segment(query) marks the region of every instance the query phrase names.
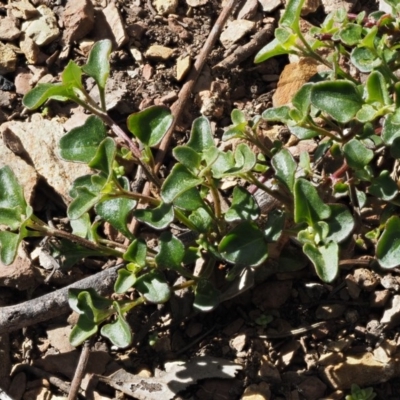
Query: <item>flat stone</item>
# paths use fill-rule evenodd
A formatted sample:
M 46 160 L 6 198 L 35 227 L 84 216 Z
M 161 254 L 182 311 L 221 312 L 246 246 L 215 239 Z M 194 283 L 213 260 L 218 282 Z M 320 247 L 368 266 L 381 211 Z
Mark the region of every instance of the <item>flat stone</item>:
M 59 36 L 60 32 L 55 15 L 51 9 L 44 5 L 42 5 L 36 8 L 39 11 L 40 15 L 28 21 L 23 22 L 21 29 L 29 37 L 31 37 L 38 46 L 43 46 L 48 44 L 55 40 Z
M 19 68 L 16 72 L 15 78 L 14 82 L 16 90 L 16 93 L 23 95 L 24 95 L 34 87 L 31 83 L 32 74 L 29 69 L 23 69 Z
M 389 290 L 382 290 L 380 291 L 375 291 L 371 293 L 370 298 L 370 306 L 374 308 L 380 308 L 384 307 L 389 299 L 391 294 Z
M 269 281 L 262 284 L 258 286 L 254 289 L 253 294 L 252 300 L 254 304 L 258 307 L 262 309 L 276 309 L 282 306 L 287 300 L 290 296 L 292 288 L 292 280 L 286 280 L 284 281 Z
M 66 4 L 64 12 L 62 14 L 62 21 L 65 28 L 63 35 L 63 42 L 66 44 L 83 39 L 92 29 L 94 25 L 94 8 L 92 2 L 89 0 L 68 0 Z
M 264 355 L 261 360 L 260 367 L 258 372 L 258 376 L 265 380 L 266 380 L 274 384 L 279 384 L 281 381 L 281 377 L 279 371 L 275 365 L 268 359 L 268 356 Z
M 325 13 L 328 14 L 332 12 L 341 8 L 345 8 L 346 12 L 350 12 L 354 9 L 358 2 L 357 0 L 321 0 Z
M 9 2 L 8 6 L 11 14 L 13 17 L 26 20 L 33 18 L 39 15 L 39 11 L 31 4 L 29 0 L 23 0 L 19 1 L 13 1 Z
M 267 382 L 262 382 L 258 384 L 253 384 L 245 388 L 245 389 L 241 398 L 241 400 L 269 400 L 271 399 L 271 395 L 270 386 Z
M 156 0 L 155 3 L 155 8 L 160 15 L 166 15 L 173 14 L 175 13 L 178 6 L 178 0 Z
M 145 64 L 143 68 L 142 75 L 144 79 L 148 81 L 151 80 L 154 74 L 154 68 L 149 64 Z
M 250 0 L 246 1 L 242 8 L 240 10 L 237 17 L 239 19 L 246 19 L 250 20 L 254 18 L 257 12 L 258 6 L 258 0 Z
M 301 12 L 301 15 L 304 16 L 308 15 L 308 14 L 316 12 L 317 10 L 321 5 L 321 0 L 306 0 L 303 5 Z
M 258 0 L 258 1 L 261 5 L 264 12 L 270 13 L 282 5 L 282 1 L 280 0 Z
M 186 3 L 191 7 L 197 7 L 202 6 L 208 3 L 210 1 L 208 0 L 186 0 Z
M 392 328 L 400 323 L 400 295 L 394 295 L 388 307 L 386 308 L 380 321 L 381 324 L 387 324 Z
M 297 62 L 286 65 L 280 76 L 277 86 L 277 88 L 273 96 L 273 106 L 277 107 L 291 103 L 293 97 L 302 86 L 309 81 L 311 77 L 317 73 L 317 63 L 313 60 L 309 58 L 305 58 Z
M 354 269 L 353 275 L 356 283 L 364 290 L 368 292 L 372 292 L 375 288 L 379 283 L 379 278 L 376 273 L 368 269 L 364 268 L 359 268 L 355 270 Z
M 191 60 L 190 56 L 187 56 L 183 58 L 178 58 L 176 65 L 177 69 L 176 77 L 178 81 L 182 81 L 185 78 L 191 67 Z
M 110 2 L 106 8 L 104 8 L 103 13 L 108 24 L 111 29 L 113 36 L 113 38 L 116 44 L 117 48 L 119 48 L 123 45 L 128 41 L 128 35 L 127 35 L 124 27 L 124 23 L 118 10 L 116 6 L 113 2 Z
M 144 64 L 143 63 L 143 55 L 140 50 L 133 46 L 129 49 L 132 56 L 136 62 L 140 65 Z
M 0 19 L 0 40 L 8 41 L 12 41 L 16 39 L 20 36 L 21 32 L 16 26 L 16 21 L 9 17 L 5 17 Z
M 9 73 L 15 71 L 17 59 L 17 55 L 13 49 L 14 47 L 8 43 L 4 45 L 1 41 L 0 43 L 0 75 L 3 74 Z
M 231 47 L 235 43 L 241 39 L 246 35 L 251 32 L 252 32 L 255 27 L 255 22 L 242 19 L 240 20 L 228 21 L 226 29 L 221 33 L 220 40 L 223 46 L 227 49 Z
M 159 45 L 153 45 L 148 48 L 148 49 L 145 54 L 146 58 L 157 60 L 161 60 L 165 61 L 171 58 L 174 52 L 174 50 L 168 47 L 163 46 Z
M 28 63 L 31 64 L 37 64 L 41 57 L 41 52 L 39 47 L 34 41 L 34 40 L 29 37 L 24 35 L 22 39 L 19 44 L 20 44 L 20 48 L 21 50 L 24 54 Z
M 0 133 L 4 136 L 5 132 L 10 139 L 14 139 L 20 146 L 19 152 L 25 152 L 29 157 L 30 161 L 37 173 L 44 178 L 47 182 L 63 199 L 67 205 L 71 199 L 68 193 L 70 187 L 73 181 L 78 177 L 92 172 L 87 165 L 80 163 L 74 163 L 61 160 L 58 154 L 58 141 L 65 133 L 62 124 L 56 120 L 46 120 L 42 118 L 40 114 L 33 114 L 30 122 L 12 121 L 3 123 L 0 127 Z

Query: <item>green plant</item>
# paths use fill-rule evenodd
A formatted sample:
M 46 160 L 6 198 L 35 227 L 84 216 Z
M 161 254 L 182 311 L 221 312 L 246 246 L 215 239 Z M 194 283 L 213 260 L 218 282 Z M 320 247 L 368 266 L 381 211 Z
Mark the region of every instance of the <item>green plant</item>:
M 346 396 L 345 400 L 370 400 L 374 399 L 377 395 L 373 392 L 373 388 L 360 389 L 359 385 L 353 384 L 351 387 L 351 394 Z
M 114 287 L 121 300 L 112 300 L 99 296 L 94 290 L 70 291 L 69 304 L 81 316 L 71 335 L 71 343 L 78 345 L 98 331 L 121 348 L 131 343 L 131 331 L 125 319 L 126 312 L 143 303 L 162 303 L 168 301 L 175 289 L 191 288 L 194 294 L 193 308 L 200 311 L 208 311 L 250 286 L 253 268 L 263 268 L 273 245 L 290 237 L 293 243 L 278 261 L 280 269 L 303 267 L 301 252 L 312 262 L 319 277 L 326 282 L 332 282 L 338 275 L 342 249 L 357 244 L 362 252 L 367 246 L 376 251 L 375 258 L 382 268 L 392 268 L 400 265 L 400 218 L 396 215 L 399 199 L 395 175 L 399 149 L 400 115 L 398 109 L 400 87 L 396 75 L 399 62 L 396 40 L 400 19 L 380 13 L 353 15 L 338 11 L 328 16 L 320 28 L 311 28 L 311 38 L 304 39 L 299 26 L 300 11 L 304 0 L 290 0 L 275 33 L 276 39 L 257 55 L 256 61 L 261 62 L 275 55 L 293 53 L 313 58 L 327 66 L 328 70 L 302 87 L 289 105 L 270 109 L 249 121 L 241 110 L 232 110 L 232 124 L 224 133 L 222 140 L 244 139 L 260 150 L 256 154 L 243 140 L 232 150 L 222 150 L 216 147 L 208 119 L 201 117 L 194 120 L 188 142 L 173 149 L 174 165 L 165 180 L 161 181 L 156 169 L 152 149 L 162 140 L 173 119 L 168 109 L 161 107 L 152 107 L 127 117 L 127 127 L 132 135 L 127 135 L 106 113 L 104 89 L 109 72 L 110 41 L 104 40 L 95 45 L 86 64 L 80 67 L 71 60 L 64 71 L 61 84 L 40 84 L 26 95 L 23 101 L 27 108 L 36 109 L 50 99 L 61 101 L 72 100 L 92 113 L 83 126 L 73 129 L 60 140 L 60 156 L 66 160 L 87 163 L 94 173 L 75 179 L 70 190 L 72 200 L 66 212 L 71 221 L 72 232 L 52 228 L 35 216 L 25 201 L 22 190 L 10 168 L 0 168 L 0 224 L 8 227 L 0 232 L 0 259 L 9 265 L 14 259 L 19 243 L 26 237 L 55 236 L 53 254 L 65 256 L 64 264 L 69 267 L 84 257 L 102 255 L 122 258 L 126 264 L 120 271 Z M 301 140 L 313 138 L 319 144 L 312 157 L 306 151 L 296 159 L 281 142 L 268 143 L 259 133 L 262 120 L 283 123 Z M 260 209 L 250 189 L 244 184 L 233 189 L 228 206 L 224 207 L 220 186 L 226 180 L 233 177 L 253 186 L 276 200 L 275 206 Z M 140 165 L 154 189 L 150 197 L 130 190 L 130 178 L 121 165 L 122 159 L 129 159 Z M 131 233 L 127 224 L 132 216 L 153 229 L 160 231 L 157 248 L 150 247 L 140 234 Z M 105 220 L 130 241 L 125 247 L 104 238 L 99 232 Z M 95 79 L 100 91 L 100 105 L 90 98 L 82 83 L 83 73 Z M 362 212 L 368 206 L 382 211 L 379 223 L 371 226 L 364 223 Z M 212 281 L 220 263 L 226 271 L 226 284 L 217 288 Z M 171 232 L 173 221 L 190 230 L 191 238 L 187 240 Z M 184 283 L 172 287 L 166 276 L 167 270 L 185 278 Z M 119 145 L 107 134 L 107 127 L 124 142 Z M 340 167 L 328 173 L 325 165 L 333 162 Z M 201 271 L 194 275 L 192 265 L 201 263 Z M 133 300 L 124 294 L 133 288 L 136 294 Z M 320 57 L 321 49 L 329 52 L 328 57 Z

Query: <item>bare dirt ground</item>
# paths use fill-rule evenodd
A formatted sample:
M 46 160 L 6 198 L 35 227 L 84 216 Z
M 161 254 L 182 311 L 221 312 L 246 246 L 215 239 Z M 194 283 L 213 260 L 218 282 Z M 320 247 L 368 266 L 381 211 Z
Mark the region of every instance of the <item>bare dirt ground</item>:
M 340 276 L 332 285 L 322 284 L 309 264 L 296 271 L 280 271 L 268 264 L 258 272 L 254 288 L 222 304 L 213 312 L 200 314 L 182 306 L 182 300 L 162 306 L 147 305 L 129 315 L 128 319 L 135 334 L 134 346 L 118 352 L 103 338 L 97 338 L 92 347 L 86 375 L 81 385 L 81 399 L 134 399 L 121 389 L 125 382 L 132 394 L 134 388 L 132 375 L 106 380 L 119 368 L 135 376 L 135 386 L 143 389 L 136 399 L 167 399 L 169 395 L 157 393 L 157 385 L 167 381 L 156 372 L 167 370 L 166 363 L 179 360 L 188 361 L 204 356 L 206 371 L 192 370 L 192 384 L 184 386 L 176 398 L 183 399 L 309 400 L 328 399 L 344 399 L 353 383 L 363 387 L 373 386 L 379 400 L 400 400 L 400 357 L 395 353 L 399 343 L 400 277 L 398 269 L 387 274 L 363 267 L 369 262 L 367 253 L 358 265 L 343 263 Z M 93 41 L 105 38 L 112 39 L 114 44 L 111 60 L 112 71 L 107 97 L 110 114 L 123 128 L 128 114 L 154 104 L 172 105 L 176 101 L 190 69 L 204 45 L 222 9 L 221 0 L 178 0 L 175 8 L 172 1 L 131 0 L 53 1 L 0 1 L 0 166 L 20 162 L 28 169 L 24 188 L 36 212 L 45 219 L 62 223 L 65 218 L 67 175 L 60 181 L 50 173 L 57 160 L 45 157 L 43 133 L 61 129 L 61 134 L 82 123 L 84 112 L 74 105 L 51 102 L 46 109 L 34 114 L 23 109 L 21 97 L 38 82 L 57 82 L 64 67 L 71 58 L 79 64 L 85 61 Z M 210 118 L 217 141 L 230 123 L 230 113 L 234 107 L 244 110 L 249 117 L 260 113 L 271 104 L 280 74 L 288 61 L 284 56 L 258 65 L 253 64 L 254 54 L 272 38 L 274 26 L 284 6 L 278 1 L 238 1 L 228 22 L 239 24 L 215 43 L 191 95 L 174 135 L 170 148 L 187 140 L 192 120 L 202 114 Z M 68 336 L 75 316 L 62 313 L 57 317 L 10 332 L 0 329 L 0 386 L 13 400 L 63 398 L 75 373 L 81 349 L 76 350 L 69 345 Z M 39 243 L 33 241 L 25 243 L 14 265 L 0 267 L 0 305 L 5 307 L 36 298 L 96 273 L 108 262 L 104 259 L 86 260 L 68 271 L 45 269 L 31 253 Z M 379 6 L 372 2 L 338 2 L 332 5 L 318 5 L 304 18 L 316 25 L 325 17 L 325 11 L 343 5 L 354 12 L 375 10 Z M 55 31 L 41 41 L 23 25 L 39 16 L 38 11 L 47 15 L 45 23 Z M 19 130 L 27 131 L 31 141 L 22 143 L 32 162 L 26 167 L 26 157 L 14 148 L 6 132 Z M 211 369 L 212 359 L 219 365 L 236 365 L 229 379 L 222 379 Z M 167 155 L 162 172 L 166 176 L 170 167 L 171 155 Z M 276 129 L 282 138 L 288 135 L 283 127 Z M 43 120 L 55 123 L 45 131 Z M 289 88 L 299 77 L 293 76 L 288 81 Z M 166 376 L 173 380 L 175 371 Z

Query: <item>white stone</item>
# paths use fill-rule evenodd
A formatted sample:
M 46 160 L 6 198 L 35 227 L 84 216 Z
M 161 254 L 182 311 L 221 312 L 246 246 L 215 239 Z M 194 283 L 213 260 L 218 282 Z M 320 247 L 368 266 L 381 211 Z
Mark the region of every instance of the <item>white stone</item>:
M 247 34 L 251 32 L 255 27 L 255 23 L 251 21 L 245 20 L 236 20 L 228 22 L 226 29 L 222 33 L 220 37 L 220 41 L 225 48 L 228 48 L 245 36 Z
M 40 15 L 28 21 L 23 22 L 21 29 L 29 37 L 33 39 L 35 43 L 39 46 L 43 46 L 48 44 L 55 40 L 59 36 L 60 32 L 55 15 L 51 9 L 44 5 L 40 5 L 37 9 L 39 11 Z
M 159 15 L 166 15 L 175 13 L 178 6 L 178 0 L 156 0 L 155 3 L 155 7 Z

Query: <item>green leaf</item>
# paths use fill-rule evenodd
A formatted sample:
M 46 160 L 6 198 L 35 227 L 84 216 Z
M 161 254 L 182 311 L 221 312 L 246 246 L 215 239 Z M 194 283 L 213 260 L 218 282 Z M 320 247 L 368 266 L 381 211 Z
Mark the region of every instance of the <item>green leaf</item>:
M 187 146 L 178 146 L 173 149 L 173 154 L 176 159 L 183 165 L 193 173 L 197 173 L 200 167 L 201 161 L 201 156 L 198 152 Z
M 226 212 L 224 217 L 227 222 L 231 222 L 239 220 L 256 220 L 259 215 L 260 211 L 259 207 L 254 198 L 247 190 L 242 187 L 236 186 L 233 190 L 233 194 L 232 203 L 230 207 Z
M 237 226 L 225 236 L 224 236 L 219 245 L 219 251 L 224 259 L 229 262 L 234 264 L 238 264 L 246 266 L 256 266 L 262 263 L 267 258 L 268 254 L 266 241 L 263 233 L 255 224 L 246 221 Z
M 165 229 L 174 219 L 174 211 L 172 205 L 167 203 L 161 203 L 159 206 L 153 209 L 138 209 L 134 211 L 134 216 L 140 221 L 145 223 L 151 227 L 155 229 Z
M 352 139 L 343 146 L 343 152 L 347 162 L 349 166 L 355 169 L 361 169 L 368 165 L 370 161 L 374 158 L 374 152 L 366 147 L 363 143 L 356 139 Z
M 175 198 L 173 203 L 175 207 L 180 208 L 184 210 L 191 211 L 197 210 L 199 208 L 205 207 L 205 204 L 202 198 L 198 189 L 197 188 L 193 188 L 186 191 L 179 196 Z
M 295 46 L 297 39 L 298 41 L 298 36 L 289 29 L 285 28 L 281 28 L 279 27 L 275 29 L 275 37 L 279 42 L 284 49 L 290 50 Z
M 82 68 L 83 72 L 92 77 L 95 81 L 101 91 L 105 89 L 106 83 L 110 72 L 109 59 L 112 47 L 112 43 L 109 39 L 105 39 L 95 43 L 90 52 L 87 63 Z
M 5 208 L 16 209 L 17 207 L 21 210 L 21 214 L 26 212 L 27 204 L 25 200 L 22 186 L 19 183 L 15 175 L 9 166 L 5 166 L 0 169 L 0 207 Z
M 274 210 L 268 214 L 268 219 L 265 225 L 264 229 L 264 233 L 265 237 L 268 242 L 274 242 L 279 240 L 285 225 L 286 217 L 284 213 L 279 210 Z
M 130 132 L 142 143 L 150 147 L 156 146 L 162 139 L 171 125 L 173 120 L 173 116 L 168 108 L 161 106 L 152 106 L 136 113 L 130 115 L 127 120 L 127 125 Z
M 155 258 L 156 263 L 159 267 L 180 270 L 181 266 L 185 253 L 185 247 L 181 241 L 169 232 L 165 232 L 161 234 L 159 239 L 160 247 L 159 251 Z
M 84 213 L 80 218 L 72 220 L 70 222 L 73 234 L 84 238 L 88 238 L 91 234 L 91 222 L 90 218 L 89 213 Z
M 114 301 L 113 306 L 117 311 L 118 314 L 117 319 L 115 322 L 107 324 L 102 327 L 100 331 L 101 335 L 109 339 L 113 344 L 119 348 L 125 348 L 131 344 L 132 340 L 132 333 L 130 329 L 129 325 L 123 316 L 118 302 Z
M 277 153 L 272 157 L 271 163 L 276 173 L 276 177 L 288 188 L 292 193 L 295 179 L 295 174 L 297 167 L 297 165 L 291 153 L 287 149 L 283 148 Z
M 306 118 L 308 116 L 311 104 L 311 91 L 314 84 L 315 83 L 305 83 L 295 95 L 292 99 L 292 103 L 295 108 L 301 113 L 302 117 L 302 119 Z
M 72 346 L 76 347 L 82 344 L 86 340 L 98 332 L 98 327 L 96 323 L 95 323 L 84 315 L 80 315 L 77 323 L 73 328 L 70 334 L 69 339 Z
M 212 132 L 209 120 L 205 117 L 200 117 L 195 119 L 193 123 L 189 140 L 186 145 L 198 153 L 202 153 L 208 149 L 215 146 Z
M 135 274 L 130 271 L 126 269 L 122 269 L 118 270 L 118 276 L 115 282 L 114 286 L 114 290 L 115 292 L 120 294 L 124 293 L 132 287 L 136 281 L 137 278 L 136 278 Z
M 329 218 L 331 214 L 331 210 L 329 206 L 323 202 L 314 186 L 308 181 L 302 178 L 298 178 L 294 186 L 294 196 L 295 204 L 294 219 L 296 223 L 306 222 L 309 226 L 313 226 L 321 220 Z
M 213 165 L 212 169 L 214 177 L 218 179 L 227 176 L 235 176 L 239 174 L 243 174 L 252 170 L 256 163 L 256 157 L 254 153 L 247 144 L 241 143 L 236 147 L 234 155 L 234 165 L 232 165 L 232 161 L 227 153 L 221 152 L 217 160 Z M 228 155 L 228 159 L 224 158 Z M 225 163 L 226 160 L 229 163 Z
M 347 123 L 355 116 L 357 112 L 362 106 L 363 102 L 356 85 L 349 81 L 341 80 L 333 81 L 320 82 L 313 85 L 311 93 L 311 103 L 317 108 L 329 114 L 340 123 Z
M 279 26 L 290 27 L 296 32 L 299 30 L 299 23 L 301 11 L 302 7 L 304 3 L 304 0 L 289 0 L 286 4 L 285 11 L 282 16 L 279 22 Z
M 274 108 L 270 108 L 266 110 L 262 113 L 262 118 L 268 121 L 273 121 L 285 123 L 289 121 L 290 119 L 289 113 L 291 109 L 287 106 L 281 106 Z
M 220 301 L 220 291 L 215 288 L 213 284 L 209 281 L 204 279 L 200 279 L 197 283 L 195 290 L 195 296 L 193 306 L 194 309 L 202 312 L 206 312 L 210 311 L 218 305 Z
M 161 196 L 164 202 L 168 203 L 172 203 L 177 197 L 181 195 L 185 192 L 202 183 L 203 181 L 202 179 L 197 177 L 190 172 L 184 165 L 177 163 L 172 169 L 170 173 L 164 182 L 162 186 L 161 192 Z
M 351 54 L 350 59 L 354 66 L 358 68 L 362 72 L 367 73 L 380 66 L 382 62 L 380 58 L 376 55 L 375 51 L 365 47 L 357 47 L 352 50 Z
M 144 240 L 139 238 L 132 241 L 128 248 L 124 254 L 123 259 L 124 257 L 124 260 L 132 262 L 136 264 L 141 267 L 144 267 L 146 264 L 146 260 L 147 248 L 146 244 Z
M 309 243 L 306 243 L 303 247 L 304 254 L 306 254 L 313 264 L 318 275 L 321 280 L 327 283 L 332 282 L 336 277 L 338 273 L 339 269 L 338 265 L 339 261 L 338 252 L 339 254 L 339 248 L 337 243 L 331 242 L 325 245 L 316 246 Z
M 112 310 L 109 308 L 112 303 L 112 301 L 97 294 L 95 290 L 91 288 L 83 290 L 81 290 L 77 297 L 78 300 L 76 306 L 80 314 L 84 314 L 90 319 L 97 324 L 103 321 L 112 314 Z
M 234 125 L 238 125 L 244 123 L 248 124 L 247 123 L 247 121 L 245 115 L 242 111 L 238 109 L 234 109 L 231 113 L 231 119 Z
M 347 23 L 344 28 L 339 31 L 339 36 L 343 43 L 350 46 L 354 46 L 354 45 L 358 44 L 361 39 L 362 30 L 362 26 L 352 23 Z
M 21 240 L 20 234 L 18 234 L 6 231 L 0 231 L 0 260 L 2 264 L 6 265 L 10 265 L 14 260 L 16 256 L 18 249 L 19 244 Z
M 373 195 L 386 201 L 391 201 L 397 196 L 398 192 L 398 188 L 396 183 L 391 177 L 389 171 L 385 170 L 380 173 L 379 177 L 375 178 L 368 189 L 368 192 Z
M 329 227 L 329 232 L 325 240 L 328 242 L 333 242 L 340 243 L 347 239 L 352 232 L 355 226 L 355 223 L 353 217 L 347 207 L 341 204 L 331 204 L 330 207 L 331 211 L 331 215 L 326 221 Z
M 0 225 L 4 225 L 8 226 L 11 230 L 17 230 L 20 226 L 24 216 L 22 215 L 22 211 L 21 207 L 9 208 L 1 208 L 0 206 Z
M 161 272 L 155 270 L 143 275 L 136 280 L 134 287 L 144 296 L 146 300 L 152 303 L 164 303 L 169 300 L 171 294 L 171 290 L 164 276 Z
M 385 144 L 385 145 L 389 146 L 393 144 L 393 142 L 396 138 L 400 137 L 400 110 L 396 110 L 395 114 L 390 114 L 385 117 L 382 128 L 382 138 Z
M 208 212 L 203 208 L 199 208 L 195 210 L 189 215 L 189 219 L 196 228 L 197 232 L 203 233 L 207 234 L 211 230 L 215 228 L 213 224 L 213 222 L 212 218 Z
M 280 55 L 287 54 L 290 52 L 282 46 L 276 38 L 269 43 L 260 50 L 256 55 L 254 60 L 255 64 L 263 62 L 271 58 Z
M 89 163 L 95 155 L 101 142 L 108 136 L 103 122 L 96 116 L 89 116 L 88 118 L 82 126 L 74 128 L 60 139 L 59 144 L 60 152 L 60 156 L 65 160 L 79 162 Z
M 40 83 L 31 90 L 24 96 L 22 101 L 23 105 L 29 109 L 33 110 L 38 108 L 48 100 L 53 99 L 60 101 L 66 101 L 74 98 L 73 93 L 65 85 L 48 83 Z
M 382 268 L 389 269 L 397 267 L 400 265 L 400 218 L 397 216 L 393 216 L 388 219 L 386 223 L 385 228 L 377 244 L 376 252 L 376 256 L 379 263 Z
M 103 195 L 99 192 L 95 193 L 91 192 L 87 187 L 80 187 L 76 189 L 77 195 L 72 201 L 68 207 L 67 214 L 69 219 L 76 219 L 81 217 L 85 213 L 90 210 L 93 206 L 99 202 Z
M 366 102 L 370 104 L 378 103 L 382 106 L 389 105 L 392 103 L 388 90 L 387 85 L 385 78 L 381 72 L 377 71 L 373 71 L 368 77 L 365 86 L 365 92 Z
M 363 105 L 356 115 L 356 119 L 361 122 L 364 123 L 372 121 L 380 115 L 380 110 L 378 110 L 369 104 L 363 104 Z
M 90 168 L 99 170 L 103 172 L 108 175 L 112 172 L 113 168 L 113 164 L 117 151 L 115 142 L 111 137 L 106 137 L 100 144 L 93 158 L 88 164 Z
M 97 293 L 95 289 L 92 288 L 84 289 L 85 290 L 72 288 L 68 290 L 68 301 L 70 308 L 74 311 L 79 314 L 83 313 L 85 309 L 80 307 L 80 294 L 86 292 L 85 296 L 89 296 L 91 304 L 95 307 L 99 309 L 104 310 L 108 308 L 112 305 L 112 301 L 106 298 L 101 296 Z
M 70 60 L 61 75 L 63 85 L 70 86 L 83 90 L 84 88 L 82 84 L 82 71 L 81 69 L 74 61 Z
M 95 210 L 98 215 L 106 221 L 108 222 L 116 229 L 129 239 L 135 238 L 129 230 L 127 225 L 129 216 L 136 205 L 137 201 L 132 199 L 124 198 L 117 198 L 115 199 L 107 200 L 99 202 L 95 206 Z

